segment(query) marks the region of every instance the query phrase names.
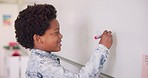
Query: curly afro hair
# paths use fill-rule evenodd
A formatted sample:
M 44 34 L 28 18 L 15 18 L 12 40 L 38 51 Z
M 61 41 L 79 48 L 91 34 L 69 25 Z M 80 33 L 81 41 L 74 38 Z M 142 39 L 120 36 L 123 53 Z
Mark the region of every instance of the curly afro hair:
M 16 20 L 15 21 L 15 29 L 16 39 L 19 44 L 26 48 L 32 49 L 34 46 L 34 42 L 33 38 L 34 34 L 40 35 L 40 36 L 44 35 L 45 31 L 50 27 L 50 21 L 54 19 L 56 19 L 56 14 L 57 12 L 54 6 L 47 4 L 33 4 L 35 5 L 31 5 L 27 6 L 27 8 L 19 12 L 19 14 Z

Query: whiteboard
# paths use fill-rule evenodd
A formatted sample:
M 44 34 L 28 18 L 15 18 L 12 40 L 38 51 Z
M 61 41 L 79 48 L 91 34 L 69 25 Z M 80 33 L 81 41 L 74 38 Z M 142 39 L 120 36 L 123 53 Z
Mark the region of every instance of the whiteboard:
M 104 67 L 103 72 L 116 78 L 141 78 L 141 62 L 142 56 L 144 53 L 148 53 L 148 48 L 147 50 L 148 42 L 148 34 L 147 36 L 148 30 L 147 32 L 148 26 L 148 1 L 146 0 L 61 0 L 49 0 L 51 1 L 46 0 L 40 1 L 41 0 L 36 0 L 36 3 L 48 3 L 52 4 L 57 8 L 58 12 L 58 19 L 60 24 L 61 30 L 62 35 L 63 33 L 62 46 L 62 50 L 58 53 L 57 54 L 71 60 L 84 65 L 89 59 L 93 51 L 97 44 L 98 44 L 99 40 L 94 40 L 93 38 L 97 31 L 99 31 L 103 32 L 105 29 L 110 30 L 113 32 L 114 43 L 110 50 L 110 54 L 109 58 Z

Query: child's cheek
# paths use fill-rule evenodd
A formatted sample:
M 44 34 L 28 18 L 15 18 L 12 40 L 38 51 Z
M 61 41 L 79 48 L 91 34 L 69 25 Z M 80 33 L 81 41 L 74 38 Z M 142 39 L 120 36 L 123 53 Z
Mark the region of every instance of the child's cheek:
M 52 41 L 54 45 L 55 43 L 57 46 L 58 41 L 58 37 L 54 37 Z

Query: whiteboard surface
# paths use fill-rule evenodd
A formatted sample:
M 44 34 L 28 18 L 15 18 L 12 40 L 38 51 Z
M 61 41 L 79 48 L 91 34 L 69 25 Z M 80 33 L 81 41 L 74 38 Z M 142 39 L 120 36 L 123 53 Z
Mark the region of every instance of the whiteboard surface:
M 110 50 L 110 56 L 104 67 L 103 72 L 116 78 L 141 78 L 141 68 L 142 54 L 147 53 L 148 53 L 148 48 L 147 50 L 148 42 L 148 34 L 147 36 L 148 30 L 147 32 L 148 26 L 148 1 L 146 0 L 61 0 L 49 0 L 51 1 L 46 0 L 40 1 L 41 0 L 36 0 L 36 3 L 50 3 L 52 4 L 57 8 L 58 12 L 58 19 L 60 24 L 61 30 L 62 35 L 63 33 L 62 45 L 63 43 L 62 50 L 58 53 L 57 54 L 59 55 L 69 59 L 76 62 L 84 65 L 89 59 L 94 49 L 98 42 L 98 40 L 94 40 L 93 38 L 97 31 L 99 31 L 103 32 L 105 29 L 110 30 L 113 32 L 114 43 Z

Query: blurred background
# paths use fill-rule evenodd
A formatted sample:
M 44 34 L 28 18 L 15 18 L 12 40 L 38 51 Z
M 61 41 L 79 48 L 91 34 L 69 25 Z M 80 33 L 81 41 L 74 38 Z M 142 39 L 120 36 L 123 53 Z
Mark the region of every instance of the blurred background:
M 0 44 L 0 78 L 25 78 L 25 76 L 21 73 L 23 72 L 24 74 L 25 70 L 26 69 L 22 69 L 26 67 L 28 56 L 27 52 L 25 51 L 28 51 L 22 48 L 22 51 L 21 49 L 21 45 L 20 47 L 18 43 L 16 43 L 14 31 L 14 21 L 16 18 L 20 9 L 21 9 L 23 5 L 21 4 L 27 4 L 23 2 L 25 0 L 0 0 L 0 37 L 1 35 Z M 24 60 L 24 61 L 21 60 L 25 59 Z

